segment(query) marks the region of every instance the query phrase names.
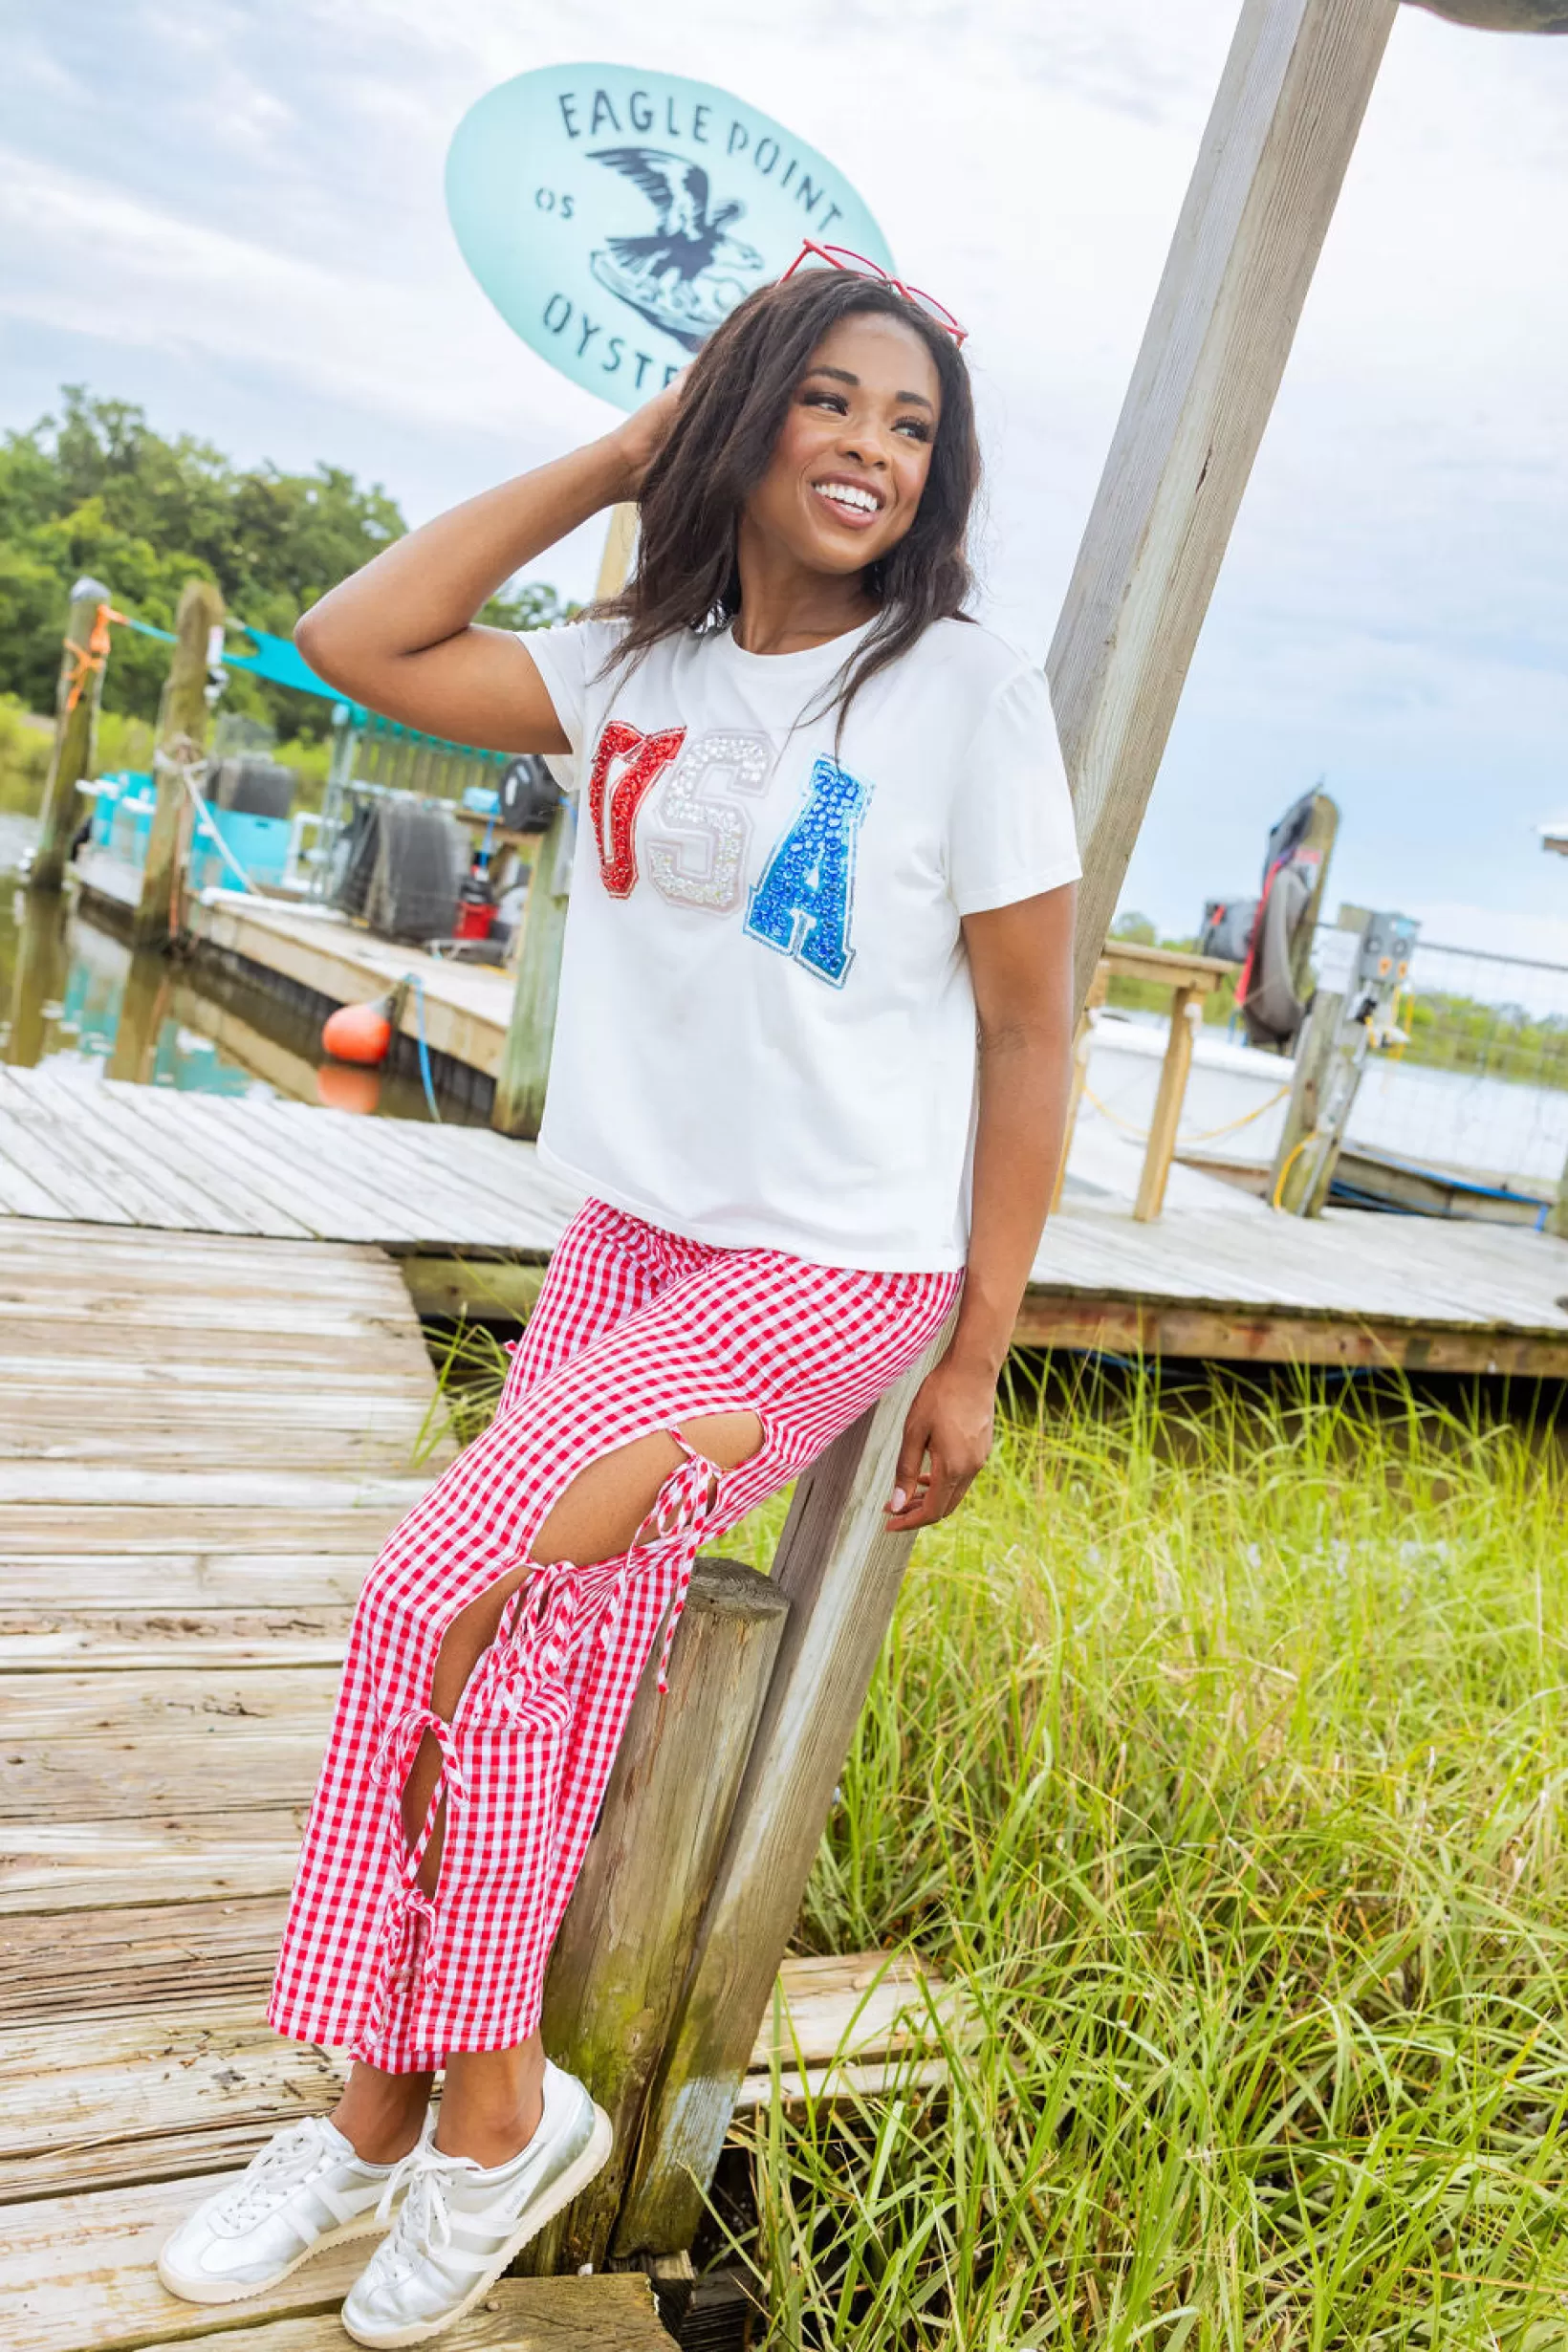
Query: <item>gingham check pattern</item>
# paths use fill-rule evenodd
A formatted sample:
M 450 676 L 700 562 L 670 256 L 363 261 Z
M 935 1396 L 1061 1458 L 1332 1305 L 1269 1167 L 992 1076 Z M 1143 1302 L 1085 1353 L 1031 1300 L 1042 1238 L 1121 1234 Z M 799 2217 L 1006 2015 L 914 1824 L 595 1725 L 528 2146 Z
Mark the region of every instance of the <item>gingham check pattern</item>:
M 933 1338 L 956 1296 L 960 1276 L 828 1269 L 768 1251 L 715 1251 L 590 1201 L 558 1245 L 493 1421 L 393 1533 L 359 1595 L 326 1756 L 301 1855 L 269 2014 L 278 2031 L 398 2072 L 439 2067 L 448 2052 L 514 2047 L 538 2022 L 545 1965 L 580 1866 L 642 1669 L 663 1625 L 672 1634 L 697 1551 L 805 1468 Z M 659 1494 L 653 1538 L 615 1560 L 537 1569 L 523 1586 L 447 1726 L 428 1710 L 436 1655 L 453 1619 L 527 1555 L 549 1511 L 579 1472 L 610 1449 L 699 1414 L 754 1410 L 765 1431 L 759 1454 L 729 1474 L 689 1452 Z M 444 1772 L 420 1842 L 410 1854 L 400 1818 L 401 1788 L 425 1732 L 439 1739 Z M 440 1881 L 430 1898 L 414 1882 L 441 1797 L 446 1809 Z

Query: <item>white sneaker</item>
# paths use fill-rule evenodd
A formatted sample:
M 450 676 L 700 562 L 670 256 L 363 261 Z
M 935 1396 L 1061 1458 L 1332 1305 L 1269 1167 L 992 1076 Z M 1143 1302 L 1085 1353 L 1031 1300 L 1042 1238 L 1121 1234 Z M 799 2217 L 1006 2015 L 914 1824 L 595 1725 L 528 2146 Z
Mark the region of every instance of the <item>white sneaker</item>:
M 163 2284 L 173 2295 L 197 2303 L 224 2303 L 243 2299 L 275 2286 L 317 2250 L 378 2232 L 388 2225 L 379 2210 L 398 2167 L 361 2163 L 347 2138 L 325 2117 L 313 2117 L 276 2133 L 239 2177 L 205 2201 L 174 2230 L 158 2255 L 157 2269 Z
M 599 2170 L 612 2151 L 611 2123 L 577 2080 L 547 2062 L 542 2122 L 524 2150 L 505 2165 L 486 2169 L 468 2158 L 446 2156 L 433 2147 L 430 2123 L 421 2144 L 398 2167 L 382 2200 L 387 2213 L 399 2187 L 407 2186 L 405 2198 L 391 2235 L 376 2252 L 342 2305 L 342 2325 L 359 2343 L 374 2347 L 408 2346 L 439 2334 L 466 2315 L 484 2296 L 519 2252 Z

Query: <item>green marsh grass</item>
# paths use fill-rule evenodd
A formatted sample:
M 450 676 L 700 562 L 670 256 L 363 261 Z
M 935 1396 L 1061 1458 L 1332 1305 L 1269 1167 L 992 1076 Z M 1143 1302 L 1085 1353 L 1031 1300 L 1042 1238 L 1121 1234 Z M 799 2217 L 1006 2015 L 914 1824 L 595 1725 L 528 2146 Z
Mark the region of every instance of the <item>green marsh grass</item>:
M 958 1517 L 921 1538 L 805 1902 L 799 1944 L 813 1952 L 913 1946 L 969 1986 L 978 2038 L 950 2050 L 950 2088 L 759 2118 L 751 2143 L 756 2230 L 741 2233 L 778 2347 L 856 2352 L 1540 2352 L 1568 2345 L 1568 1861 L 1563 1844 L 1567 1476 L 1555 1440 L 1406 1395 L 1212 1383 L 1184 1391 L 1086 1379 L 1013 1401 L 988 1472 Z M 765 1566 L 782 1506 L 725 1540 Z

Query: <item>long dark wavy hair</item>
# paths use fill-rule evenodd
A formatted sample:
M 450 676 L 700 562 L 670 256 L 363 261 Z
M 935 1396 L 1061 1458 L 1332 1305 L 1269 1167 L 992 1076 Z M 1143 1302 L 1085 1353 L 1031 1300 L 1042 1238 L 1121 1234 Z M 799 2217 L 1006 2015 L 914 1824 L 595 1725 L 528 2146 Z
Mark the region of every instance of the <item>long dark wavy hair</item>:
M 972 585 L 966 538 L 981 475 L 969 371 L 952 338 L 892 287 L 837 271 L 811 271 L 758 290 L 742 301 L 705 343 L 691 368 L 669 437 L 645 477 L 639 502 L 640 531 L 637 565 L 621 595 L 593 607 L 593 617 L 624 620 L 627 630 L 606 667 L 636 662 L 660 639 L 681 630 L 706 634 L 724 627 L 741 607 L 736 532 L 744 504 L 765 473 L 794 396 L 817 345 L 839 319 L 865 313 L 892 317 L 920 336 L 937 371 L 942 398 L 928 474 L 911 528 L 884 558 L 867 567 L 864 583 L 881 605 L 874 624 L 832 686 L 840 730 L 852 698 L 939 619 L 969 619 L 963 608 Z

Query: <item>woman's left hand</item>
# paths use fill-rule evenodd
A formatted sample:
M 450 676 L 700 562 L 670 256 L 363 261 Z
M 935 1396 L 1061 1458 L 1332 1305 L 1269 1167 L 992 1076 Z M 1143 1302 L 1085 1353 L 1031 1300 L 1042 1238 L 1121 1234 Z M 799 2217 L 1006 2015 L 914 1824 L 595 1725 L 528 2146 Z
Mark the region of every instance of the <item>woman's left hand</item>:
M 906 1418 L 886 1523 L 888 1533 L 913 1532 L 951 1514 L 989 1456 L 993 1439 L 995 1378 L 988 1369 L 966 1366 L 949 1355 L 929 1374 L 918 1391 Z

